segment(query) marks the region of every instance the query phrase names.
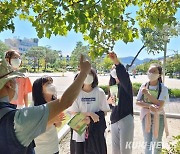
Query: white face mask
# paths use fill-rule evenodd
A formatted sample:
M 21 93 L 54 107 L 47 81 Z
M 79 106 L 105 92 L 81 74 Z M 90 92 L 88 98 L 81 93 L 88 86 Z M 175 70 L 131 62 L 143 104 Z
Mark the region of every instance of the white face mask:
M 47 93 L 52 95 L 57 96 L 57 91 L 54 85 L 52 84 L 48 84 L 46 87 L 46 91 Z
M 159 78 L 159 74 L 155 73 L 157 74 L 153 73 L 147 73 L 147 74 L 149 81 L 154 81 L 158 79 Z
M 117 77 L 116 69 L 113 69 L 110 73 L 110 74 L 115 80 Z
M 21 63 L 21 59 L 17 58 L 18 59 L 11 59 L 11 63 L 12 67 L 16 69 L 19 68 L 19 67 Z
M 91 84 L 92 84 L 94 79 L 93 76 L 88 74 L 84 82 L 84 84 L 90 85 Z
M 15 93 L 13 97 L 12 100 L 17 100 L 18 96 L 18 84 L 16 82 L 15 89 L 12 89 L 16 92 Z

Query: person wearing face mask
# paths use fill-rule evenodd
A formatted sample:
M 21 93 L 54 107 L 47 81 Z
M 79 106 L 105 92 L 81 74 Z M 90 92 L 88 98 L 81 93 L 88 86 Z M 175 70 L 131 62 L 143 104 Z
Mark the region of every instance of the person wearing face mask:
M 17 98 L 12 100 L 11 103 L 17 105 L 17 109 L 18 108 L 28 107 L 28 93 L 31 93 L 32 91 L 32 86 L 29 78 L 27 77 L 23 77 L 25 78 L 17 78 L 16 80 L 18 92 L 17 94 Z M 11 66 L 13 70 L 18 70 L 22 62 L 20 56 L 20 55 L 17 51 L 13 50 L 10 50 L 6 52 L 5 57 L 7 61 Z
M 161 153 L 162 145 L 162 139 L 164 128 L 167 136 L 169 134 L 167 126 L 167 122 L 165 114 L 163 107 L 164 107 L 165 102 L 169 101 L 168 89 L 162 82 L 161 76 L 162 74 L 162 68 L 160 65 L 156 64 L 151 64 L 148 70 L 147 75 L 149 81 L 146 83 L 141 85 L 137 96 L 137 100 L 136 104 L 141 107 L 141 111 L 140 116 L 142 122 L 142 126 L 144 138 L 145 150 L 145 154 L 150 154 L 154 153 L 155 154 L 159 154 Z
M 113 65 L 112 70 L 110 72 L 109 88 L 108 93 L 108 97 L 107 99 L 111 109 L 113 109 L 113 108 L 118 102 L 118 85 L 119 81 L 117 76 L 116 71 L 115 65 Z
M 125 68 L 120 62 L 116 54 L 117 53 L 112 52 L 108 54 L 108 56 L 112 61 L 114 63 L 114 67 L 111 72 L 110 75 L 110 79 L 109 84 L 110 86 L 115 85 L 117 85 L 117 93 L 118 100 L 116 101 L 112 95 L 111 92 L 108 101 L 108 102 L 113 105 L 112 112 L 110 117 L 111 125 L 112 145 L 112 154 L 131 154 L 132 152 L 132 147 L 131 145 L 127 147 L 127 145 L 133 142 L 134 128 L 133 107 L 133 102 L 132 85 L 130 80 L 129 75 Z
M 36 138 L 34 139 L 36 147 L 34 148 L 36 154 L 58 154 L 59 152 L 59 147 L 58 136 L 57 132 L 56 127 L 60 127 L 63 120 L 64 120 L 64 116 L 63 112 L 60 114 L 55 118 L 53 123 L 47 127 L 45 132 Z M 57 92 L 55 87 L 53 84 L 53 80 L 51 77 L 47 76 L 43 76 L 43 77 L 36 79 L 33 84 L 32 91 L 33 103 L 34 101 L 34 106 L 38 106 L 57 99 Z
M 74 131 L 71 131 L 70 152 L 72 154 L 85 154 L 89 153 L 98 154 L 107 154 L 106 140 L 105 139 L 104 133 L 106 128 L 106 124 L 105 119 L 106 112 L 110 110 L 109 106 L 107 102 L 105 93 L 102 89 L 98 87 L 98 80 L 97 75 L 94 69 L 91 69 L 90 73 L 87 76 L 85 80 L 81 91 L 79 95 L 75 101 L 69 109 L 68 107 L 68 112 L 69 112 L 73 115 L 80 112 L 86 115 L 86 119 L 85 119 L 88 125 L 87 129 L 86 130 L 81 136 Z M 76 78 L 78 75 L 75 78 L 76 81 Z
M 10 103 L 15 94 L 16 90 L 16 81 L 15 79 L 19 77 L 23 77 L 23 74 L 13 70 L 11 66 L 7 63 L 5 59 L 0 59 L 0 119 L 0 154 L 35 154 L 34 148 L 35 146 L 33 140 L 40 135 L 45 132 L 47 127 L 55 123 L 57 116 L 66 109 L 72 105 L 79 93 L 83 85 L 85 79 L 91 68 L 91 64 L 86 60 L 82 54 L 80 61 L 80 72 L 75 81 L 66 89 L 61 98 L 56 99 L 56 98 L 53 99 L 52 92 L 54 96 L 54 91 L 50 88 L 46 88 L 51 81 L 45 82 L 43 89 L 43 95 L 46 101 L 53 100 L 47 103 L 36 106 L 19 109 L 16 109 L 16 105 Z M 42 104 L 44 102 L 41 96 Z M 48 92 L 51 91 L 51 94 Z

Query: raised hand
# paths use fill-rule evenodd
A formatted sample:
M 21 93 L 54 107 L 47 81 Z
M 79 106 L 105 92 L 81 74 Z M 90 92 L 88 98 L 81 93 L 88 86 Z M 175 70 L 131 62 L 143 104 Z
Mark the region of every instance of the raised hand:
M 108 54 L 108 57 L 112 60 L 114 64 L 118 65 L 119 63 L 119 61 L 116 54 L 117 53 L 111 52 Z
M 90 65 L 89 61 L 85 60 L 84 56 L 81 54 L 80 61 L 80 71 L 83 72 L 87 74 L 89 73 L 91 68 L 91 63 Z

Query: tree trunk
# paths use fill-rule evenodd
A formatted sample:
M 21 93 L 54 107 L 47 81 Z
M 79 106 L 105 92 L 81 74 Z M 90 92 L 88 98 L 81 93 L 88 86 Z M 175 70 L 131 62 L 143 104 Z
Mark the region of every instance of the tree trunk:
M 45 64 L 44 69 L 46 73 L 47 65 L 47 61 L 45 57 Z
M 39 65 L 40 61 L 39 63 L 40 59 L 38 59 L 38 71 L 39 73 L 39 69 L 40 67 Z
M 34 58 L 34 66 L 33 70 L 35 73 L 36 69 L 35 66 L 36 68 L 36 58 Z

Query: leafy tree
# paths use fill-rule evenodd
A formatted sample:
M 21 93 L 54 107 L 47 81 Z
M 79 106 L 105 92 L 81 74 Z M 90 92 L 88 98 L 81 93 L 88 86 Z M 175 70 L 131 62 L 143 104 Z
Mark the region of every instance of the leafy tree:
M 180 153 L 180 135 L 176 135 L 178 136 L 173 136 L 173 140 L 169 142 L 168 141 L 169 148 L 163 148 L 162 150 L 162 154 L 176 154 Z
M 141 29 L 142 41 L 144 44 L 148 53 L 154 53 L 152 54 L 158 53 L 165 50 L 165 44 L 169 43 L 171 37 L 177 37 L 180 33 L 180 23 L 175 22 L 170 25 L 163 25 L 163 27 L 159 28 L 160 27 L 155 27 L 155 29 L 145 28 Z
M 150 65 L 154 63 L 160 64 L 162 63 L 158 60 L 152 60 L 150 61 L 140 65 L 136 66 L 136 70 L 137 72 L 141 72 L 146 73 L 150 66 Z
M 44 55 L 45 53 L 44 62 L 45 60 L 44 67 L 44 71 L 46 71 L 47 67 L 48 62 L 50 65 L 51 65 L 56 62 L 57 59 L 59 59 L 59 56 L 57 51 L 53 50 L 52 50 L 49 48 L 45 47 L 43 51 L 45 52 Z
M 63 1 L 55 0 L 27 0 L 29 1 L 21 0 L 5 0 L 0 2 L 0 20 L 1 18 L 0 32 L 7 29 L 14 31 L 15 28 L 13 18 L 18 17 L 24 20 L 28 20 L 36 30 L 39 37 L 41 38 L 45 36 L 46 37 L 50 38 L 52 34 L 57 35 L 66 35 L 68 31 L 74 30 L 76 32 L 80 32 L 84 35 L 84 39 L 88 41 L 90 45 L 91 56 L 96 57 L 103 54 L 103 53 L 113 49 L 114 45 L 117 40 L 122 40 L 127 43 L 128 42 L 132 42 L 134 38 L 138 38 L 139 33 L 138 26 L 142 28 L 147 28 L 154 29 L 155 26 L 161 29 L 165 24 L 170 25 L 176 20 L 175 16 L 180 5 L 180 0 L 155 0 L 157 1 L 141 0 L 122 1 L 120 0 L 61 0 Z M 128 10 L 130 6 L 136 9 L 136 14 L 134 14 Z
M 65 58 L 64 58 L 60 60 L 57 60 L 54 65 L 55 66 L 55 70 L 63 72 L 62 76 L 64 76 L 64 72 L 65 72 L 67 66 L 67 62 Z
M 168 74 L 169 72 L 170 76 L 173 76 L 173 73 L 179 73 L 180 75 L 180 65 L 179 60 L 180 62 L 180 57 L 178 53 L 177 52 L 174 56 L 167 59 L 167 66 L 166 69 Z
M 44 53 L 45 47 L 38 46 L 40 47 L 33 47 L 28 50 L 25 55 L 25 56 L 29 58 L 29 60 L 32 59 L 32 61 L 34 72 L 36 72 L 36 65 L 38 67 L 38 71 L 39 71 L 40 65 L 40 59 L 44 57 L 45 57 L 45 51 Z
M 153 28 L 155 29 L 147 28 L 142 28 L 141 31 L 143 45 L 137 53 L 133 60 L 132 61 L 130 65 L 128 64 L 126 67 L 127 70 L 132 66 L 135 60 L 144 48 L 147 50 L 147 53 L 154 53 L 152 54 L 160 53 L 162 51 L 166 50 L 165 48 L 165 44 L 166 46 L 168 42 L 169 43 L 171 37 L 175 37 L 179 35 L 180 33 L 180 23 L 176 23 L 176 22 L 171 25 L 162 25 L 164 26 L 160 28 L 158 27 Z
M 168 58 L 167 61 L 166 73 L 169 73 L 170 75 L 171 77 L 173 73 L 177 73 L 180 72 L 180 65 L 179 60 L 180 62 L 180 57 L 178 53 L 176 54 L 175 55 Z M 140 72 L 146 73 L 150 65 L 150 64 L 155 63 L 157 63 L 161 65 L 161 61 L 159 60 L 152 60 L 150 61 L 140 65 L 136 66 L 136 69 L 139 73 Z
M 73 68 L 77 68 L 79 63 L 77 59 L 79 59 L 81 54 L 85 55 L 87 59 L 88 57 L 88 55 L 89 51 L 88 46 L 83 46 L 83 43 L 81 42 L 77 42 L 75 49 L 73 50 L 71 56 L 70 60 L 70 64 Z
M 176 57 L 176 60 L 175 58 L 173 62 L 174 72 L 176 72 L 180 73 L 180 56 L 178 54 L 178 57 Z
M 4 44 L 1 40 L 0 43 L 0 58 L 3 57 L 4 57 L 5 50 L 6 52 L 9 48 L 9 47 L 5 45 L 7 44 Z
M 91 62 L 92 67 L 97 70 L 102 71 L 103 71 L 103 66 L 102 65 L 103 61 L 103 57 L 101 56 L 99 56 Z
M 103 69 L 103 71 L 107 72 L 108 71 L 112 68 L 113 62 L 110 60 L 111 59 L 106 56 L 103 60 L 101 64 L 101 65 Z
M 49 53 L 47 61 L 52 65 L 52 64 L 56 62 L 56 60 L 59 60 L 60 58 L 58 52 L 55 50 L 53 50 Z

